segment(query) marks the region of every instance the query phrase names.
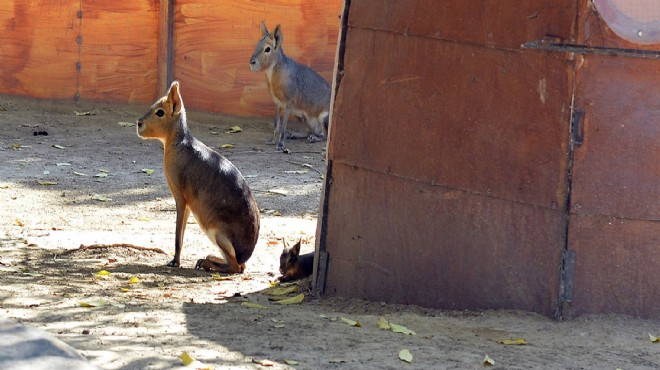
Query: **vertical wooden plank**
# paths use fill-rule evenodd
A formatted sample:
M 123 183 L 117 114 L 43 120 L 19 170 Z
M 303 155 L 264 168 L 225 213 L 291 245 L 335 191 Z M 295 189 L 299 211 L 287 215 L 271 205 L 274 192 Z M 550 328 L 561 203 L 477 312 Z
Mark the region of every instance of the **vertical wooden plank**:
M 81 99 L 97 100 L 117 102 L 152 102 L 156 96 L 158 76 L 158 39 L 160 6 L 152 0 L 119 0 L 111 2 L 102 2 L 83 0 L 82 5 L 83 16 L 82 21 L 81 70 L 80 89 Z
M 76 92 L 76 63 L 78 59 L 78 45 L 75 40 L 79 33 L 79 21 L 76 15 L 79 9 L 79 0 L 32 1 L 14 0 L 2 0 L 0 4 L 0 84 L 2 93 L 20 95 L 40 98 L 73 99 Z
M 174 27 L 173 23 L 174 19 L 173 12 L 173 0 L 160 0 L 159 22 L 158 41 L 158 55 L 157 59 L 158 69 L 157 95 L 164 96 L 169 86 L 173 79 L 173 31 Z

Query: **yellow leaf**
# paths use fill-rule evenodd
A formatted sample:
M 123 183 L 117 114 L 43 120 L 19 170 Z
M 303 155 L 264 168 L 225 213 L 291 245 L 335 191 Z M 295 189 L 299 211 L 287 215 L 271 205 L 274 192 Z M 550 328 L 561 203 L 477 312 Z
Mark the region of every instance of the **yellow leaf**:
M 111 202 L 112 200 L 111 198 L 107 197 L 97 194 L 93 194 L 92 197 L 93 200 L 97 200 L 103 202 Z
M 495 365 L 495 361 L 486 354 L 483 360 L 483 364 L 487 366 L 490 366 Z
M 155 170 L 147 168 L 143 168 L 142 170 L 141 168 L 141 171 L 149 175 L 153 174 L 155 171 Z
M 340 320 L 348 325 L 356 327 L 360 327 L 362 326 L 360 322 L 350 319 L 342 317 L 340 317 Z
M 649 337 L 650 341 L 656 343 L 656 342 L 660 342 L 660 338 L 655 336 L 650 333 L 649 332 Z
M 298 286 L 294 285 L 295 286 L 282 287 L 272 288 L 265 291 L 265 294 L 277 296 L 278 295 L 284 295 L 296 292 L 298 291 Z
M 52 145 L 52 147 L 63 150 L 66 148 L 64 146 L 55 144 L 56 145 Z
M 17 226 L 24 227 L 25 225 L 21 220 L 17 219 L 15 219 L 15 223 Z
M 280 300 L 279 299 L 276 303 L 284 305 L 293 304 L 299 304 L 303 302 L 304 298 L 304 294 L 300 293 L 299 295 L 292 297 Z
M 37 180 L 37 182 L 41 185 L 57 185 L 57 182 L 51 181 L 41 180 Z
M 391 329 L 391 327 L 389 323 L 382 317 L 380 317 L 378 321 L 378 325 L 380 329 L 389 330 Z
M 79 172 L 74 171 L 73 173 L 76 175 L 81 176 L 87 176 L 86 174 Z
M 100 169 L 98 171 L 103 173 L 107 173 L 110 172 L 106 169 Z
M 83 301 L 79 301 L 79 305 L 82 307 L 98 307 L 106 305 L 108 302 L 103 299 L 99 298 L 93 298 Z
M 404 349 L 399 352 L 399 359 L 408 363 L 412 363 L 413 361 L 413 356 L 409 350 L 408 349 Z
M 514 339 L 516 340 L 509 339 L 498 341 L 496 342 L 506 345 L 525 345 L 529 343 L 523 338 L 517 338 L 519 339 Z
M 131 291 L 127 288 L 122 288 L 120 289 L 124 292 L 128 292 Z
M 238 133 L 242 131 L 242 129 L 238 126 L 232 126 L 229 131 L 226 131 L 226 133 Z
M 96 277 L 100 278 L 105 279 L 109 277 L 110 277 L 111 273 L 109 271 L 105 270 L 101 270 L 96 273 L 95 274 Z
M 235 145 L 231 144 L 224 144 L 220 147 L 223 148 L 228 149 L 235 148 Z
M 211 275 L 215 281 L 229 281 L 233 280 L 233 278 L 229 276 L 223 276 L 216 272 Z
M 128 284 L 137 284 L 139 282 L 139 278 L 137 277 L 132 277 L 128 282 Z
M 104 178 L 108 176 L 109 175 L 105 172 L 101 172 L 96 174 L 93 176 L 99 178 Z
M 180 356 L 183 365 L 186 366 L 190 365 L 191 364 L 197 360 L 193 357 L 187 352 L 183 352 Z
M 389 323 L 392 332 L 396 333 L 400 333 L 406 335 L 416 335 L 416 333 L 414 331 L 410 330 L 403 326 L 397 324 L 391 323 Z
M 289 365 L 297 365 L 301 363 L 298 361 L 293 360 L 285 359 L 284 362 Z
M 248 308 L 265 309 L 269 308 L 262 305 L 256 303 L 250 302 L 243 302 L 242 301 L 241 306 Z

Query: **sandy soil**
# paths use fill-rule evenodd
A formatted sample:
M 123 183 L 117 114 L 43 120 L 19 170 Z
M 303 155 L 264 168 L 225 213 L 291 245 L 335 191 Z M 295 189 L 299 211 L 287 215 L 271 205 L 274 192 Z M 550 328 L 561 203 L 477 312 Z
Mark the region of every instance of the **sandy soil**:
M 248 119 L 189 113 L 189 124 L 196 136 L 228 157 L 248 179 L 262 211 L 261 237 L 245 274 L 219 277 L 192 269 L 196 260 L 216 251 L 194 224 L 187 227 L 181 269 L 165 268 L 173 249 L 175 209 L 163 176 L 160 143 L 138 139 L 134 127 L 123 127 L 120 122 L 133 123 L 147 106 L 87 105 L 79 108 L 67 103 L 44 102 L 0 96 L 0 315 L 49 331 L 82 352 L 92 363 L 103 369 L 172 369 L 183 365 L 179 355 L 186 351 L 204 364 L 218 368 L 375 369 L 480 369 L 487 354 L 499 369 L 660 369 L 660 343 L 651 343 L 648 333 L 660 335 L 660 320 L 644 320 L 621 316 L 584 316 L 568 322 L 556 322 L 536 314 L 512 311 L 454 312 L 331 297 L 317 298 L 309 291 L 310 281 L 299 281 L 298 288 L 306 297 L 300 305 L 279 305 L 268 300 L 269 284 L 276 279 L 281 237 L 304 240 L 303 253 L 313 249 L 325 154 L 323 143 L 289 142 L 290 155 L 278 153 L 264 142 L 271 136 L 269 119 Z M 379 317 L 413 330 L 417 335 L 405 335 L 378 328 Z M 413 356 L 412 364 L 398 359 L 401 349 L 408 349 Z M 505 345 L 497 341 L 525 338 L 527 345 Z M 115 247 L 82 250 L 80 246 L 117 244 Z M 362 327 L 349 326 L 341 317 L 359 321 Z M 225 134 L 235 124 L 244 129 L 241 133 Z M 102 269 L 111 273 L 104 279 L 94 276 Z M 81 307 L 81 302 L 101 304 L 97 307 Z M 252 308 L 244 302 L 256 303 L 266 308 Z M 130 248 L 127 244 L 164 251 Z M 224 144 L 235 144 L 233 149 L 219 149 Z M 74 110 L 93 114 L 76 116 Z M 48 136 L 34 134 L 45 130 Z M 45 180 L 57 184 L 41 185 Z

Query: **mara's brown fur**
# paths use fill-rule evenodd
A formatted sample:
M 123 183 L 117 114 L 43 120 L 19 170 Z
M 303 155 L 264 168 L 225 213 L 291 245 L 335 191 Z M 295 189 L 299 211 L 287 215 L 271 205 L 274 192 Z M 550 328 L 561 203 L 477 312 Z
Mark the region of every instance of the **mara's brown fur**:
M 147 139 L 159 139 L 164 145 L 164 169 L 166 179 L 176 204 L 175 255 L 169 266 L 179 267 L 184 233 L 188 217 L 192 212 L 200 227 L 210 240 L 221 249 L 223 258 L 212 256 L 197 261 L 196 268 L 203 268 L 208 271 L 239 273 L 245 269 L 245 262 L 251 257 L 258 238 L 260 222 L 258 206 L 246 181 L 236 167 L 227 159 L 192 136 L 187 128 L 185 111 L 177 82 L 173 82 L 167 94 L 152 105 L 149 109 L 137 122 L 137 132 L 140 137 Z
M 300 250 L 302 239 L 297 242 L 294 246 L 289 249 L 285 239 L 283 239 L 284 248 L 280 256 L 280 272 L 282 275 L 278 279 L 283 282 L 304 278 L 313 274 L 313 268 L 314 252 L 300 255 Z

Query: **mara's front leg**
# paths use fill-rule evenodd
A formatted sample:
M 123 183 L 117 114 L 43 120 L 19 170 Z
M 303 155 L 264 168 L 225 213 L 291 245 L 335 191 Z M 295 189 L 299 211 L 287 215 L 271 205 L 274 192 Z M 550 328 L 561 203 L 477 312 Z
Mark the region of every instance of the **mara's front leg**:
M 284 113 L 282 117 L 280 130 L 279 131 L 279 135 L 276 142 L 276 148 L 279 152 L 284 150 L 284 145 L 286 137 L 286 127 L 290 113 L 290 107 L 286 106 L 284 110 Z M 278 134 L 277 129 L 275 133 L 276 134 Z
M 280 107 L 276 105 L 275 115 L 273 124 L 274 126 L 274 133 L 272 138 L 268 141 L 265 143 L 271 145 L 276 143 L 278 138 L 279 133 L 279 129 L 281 121 L 280 117 L 281 115 L 281 109 Z
M 182 243 L 185 230 L 190 211 L 185 202 L 182 198 L 180 199 L 175 198 L 177 214 L 176 220 L 175 241 L 175 251 L 174 258 L 166 266 L 173 267 L 180 267 L 180 262 L 182 247 Z

